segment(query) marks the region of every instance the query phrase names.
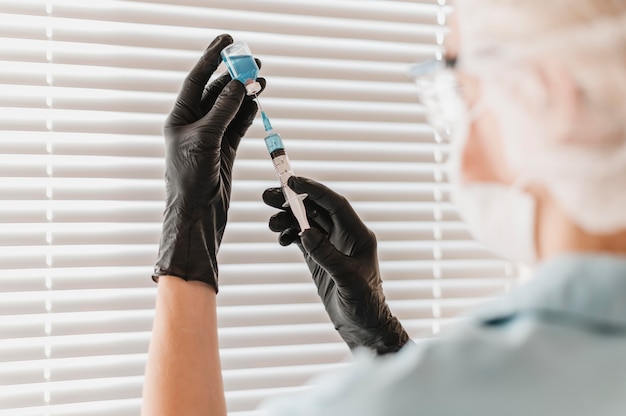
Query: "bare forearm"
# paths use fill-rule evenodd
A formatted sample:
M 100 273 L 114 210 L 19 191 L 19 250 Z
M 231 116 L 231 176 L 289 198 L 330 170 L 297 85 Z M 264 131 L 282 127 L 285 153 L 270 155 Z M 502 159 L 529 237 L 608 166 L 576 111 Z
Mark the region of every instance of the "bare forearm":
M 188 282 L 176 277 L 164 276 L 159 278 L 156 313 L 146 371 L 146 380 L 144 386 L 142 415 L 146 416 L 195 415 L 226 416 L 226 409 L 218 348 L 216 305 L 216 295 L 213 288 L 202 282 Z

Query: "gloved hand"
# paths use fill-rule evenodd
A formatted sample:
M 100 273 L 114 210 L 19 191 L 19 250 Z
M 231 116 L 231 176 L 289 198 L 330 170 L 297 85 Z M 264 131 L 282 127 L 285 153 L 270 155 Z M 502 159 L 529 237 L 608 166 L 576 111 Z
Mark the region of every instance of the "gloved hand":
M 221 61 L 220 51 L 234 41 L 229 35 L 221 35 L 212 42 L 186 78 L 173 109 L 165 121 L 164 131 L 166 150 L 165 164 L 166 204 L 158 258 L 153 275 L 155 282 L 161 275 L 172 275 L 188 280 L 202 281 L 214 287 L 217 292 L 218 268 L 216 257 L 226 224 L 231 192 L 232 168 L 238 145 L 255 117 L 257 105 L 246 93 L 244 86 L 226 73 L 204 88 Z M 265 80 L 259 78 L 260 85 L 265 86 Z
M 401 324 L 391 313 L 384 296 L 377 258 L 377 244 L 375 236 L 363 223 L 345 198 L 321 184 L 306 178 L 292 177 L 287 183 L 295 192 L 308 194 L 305 204 L 312 228 L 305 230 L 300 236 L 297 221 L 288 209 L 282 208 L 285 201 L 281 188 L 270 188 L 264 192 L 263 199 L 266 204 L 283 210 L 270 218 L 269 225 L 271 230 L 280 233 L 279 241 L 282 246 L 295 242 L 301 250 L 330 319 L 341 336 L 351 349 L 363 346 L 382 354 L 398 351 L 409 339 Z

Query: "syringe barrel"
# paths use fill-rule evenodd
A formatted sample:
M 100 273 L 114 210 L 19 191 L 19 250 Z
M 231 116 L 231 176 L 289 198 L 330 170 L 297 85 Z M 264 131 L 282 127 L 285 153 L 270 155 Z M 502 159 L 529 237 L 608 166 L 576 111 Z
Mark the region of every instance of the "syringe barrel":
M 290 164 L 289 159 L 284 149 L 280 149 L 271 153 L 272 161 L 277 175 L 280 183 L 281 187 L 286 187 L 289 177 L 293 176 L 293 171 Z
M 305 194 L 298 194 L 291 189 L 287 183 L 289 178 L 294 175 L 280 135 L 274 132 L 268 119 L 264 112 L 262 114 L 266 130 L 269 134 L 265 138 L 265 142 L 267 149 L 270 154 L 276 172 L 286 201 L 285 206 L 289 206 L 297 220 L 301 230 L 303 231 L 310 228 L 306 214 L 306 210 L 303 201 L 308 196 Z
M 305 194 L 298 194 L 291 189 L 287 184 L 288 180 L 293 174 L 287 154 L 284 149 L 278 149 L 271 153 L 272 160 L 286 201 L 285 205 L 290 207 L 300 226 L 301 230 L 304 230 L 310 228 L 306 214 L 306 210 L 303 201 L 307 195 Z

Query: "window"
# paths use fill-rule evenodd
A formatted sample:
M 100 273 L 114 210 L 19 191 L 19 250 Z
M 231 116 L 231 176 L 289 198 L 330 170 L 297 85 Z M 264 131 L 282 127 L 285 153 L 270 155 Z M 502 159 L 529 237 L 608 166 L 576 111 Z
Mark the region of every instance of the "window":
M 157 250 L 163 206 L 163 155 L 162 124 L 185 75 L 214 36 L 226 32 L 247 43 L 263 61 L 262 73 L 269 81 L 262 101 L 277 130 L 283 135 L 296 173 L 318 179 L 347 196 L 378 237 L 381 264 L 390 305 L 416 340 L 431 336 L 455 318 L 459 311 L 507 288 L 516 268 L 493 257 L 472 241 L 448 200 L 445 165 L 447 146 L 434 140 L 406 72 L 407 64 L 434 57 L 441 52 L 447 7 L 443 1 L 283 0 L 136 0 L 0 0 L 0 331 L 0 408 L 12 415 L 138 415 L 142 385 L 153 314 L 155 287 L 150 277 Z M 262 125 L 256 123 L 243 141 L 236 164 L 230 220 L 219 257 L 221 262 L 219 319 L 224 375 L 230 413 L 239 416 L 251 416 L 258 402 L 269 395 L 299 388 L 309 377 L 339 364 L 349 353 L 329 323 L 296 247 L 280 248 L 266 223 L 273 211 L 259 201 L 263 189 L 276 184 L 272 165 L 264 148 Z

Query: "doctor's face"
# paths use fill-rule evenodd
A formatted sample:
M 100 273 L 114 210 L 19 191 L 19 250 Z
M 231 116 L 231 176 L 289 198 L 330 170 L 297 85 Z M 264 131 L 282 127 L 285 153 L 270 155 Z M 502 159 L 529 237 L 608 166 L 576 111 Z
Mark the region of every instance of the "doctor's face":
M 463 97 L 471 117 L 466 145 L 461 156 L 461 173 L 463 182 L 494 182 L 508 185 L 512 183 L 516 177 L 515 172 L 511 172 L 506 162 L 503 146 L 497 121 L 488 106 L 483 100 L 480 80 L 473 75 L 463 72 L 463 65 L 462 58 L 458 60 L 462 46 L 462 40 L 459 35 L 457 17 L 453 15 L 450 24 L 450 31 L 446 40 L 445 51 L 446 59 L 457 59 L 457 67 L 454 71 Z

